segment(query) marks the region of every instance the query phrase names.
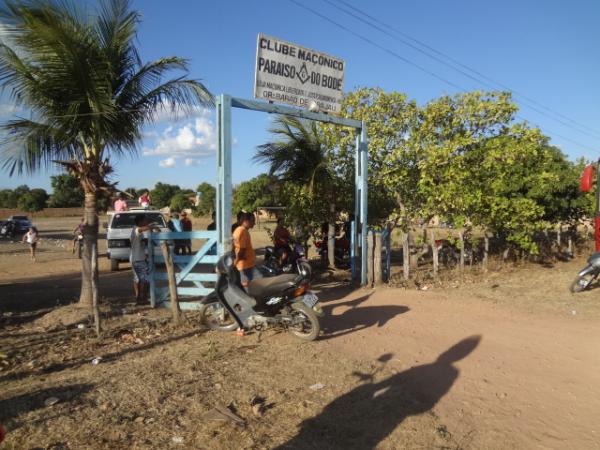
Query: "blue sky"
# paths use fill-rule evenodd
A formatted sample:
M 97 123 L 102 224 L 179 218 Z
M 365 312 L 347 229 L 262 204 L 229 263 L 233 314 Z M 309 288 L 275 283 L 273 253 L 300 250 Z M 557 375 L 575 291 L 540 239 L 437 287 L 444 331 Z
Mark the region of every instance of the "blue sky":
M 521 108 L 520 116 L 539 126 L 571 159 L 583 156 L 592 159 L 600 158 L 600 90 L 597 83 L 600 70 L 600 3 L 594 0 L 565 2 L 561 0 L 532 1 L 430 0 L 417 2 L 344 0 L 349 4 L 537 102 L 533 110 L 521 96 L 514 97 Z M 300 7 L 291 0 L 234 1 L 134 0 L 132 5 L 143 15 L 139 30 L 139 47 L 144 61 L 175 54 L 190 59 L 190 76 L 201 79 L 214 94 L 227 93 L 239 97 L 252 98 L 257 33 L 264 33 L 337 56 L 346 61 L 345 91 L 365 85 L 400 91 L 422 103 L 441 95 L 488 87 L 450 69 L 335 8 L 332 0 L 307 0 L 301 3 L 382 47 L 436 74 L 436 78 Z M 147 128 L 139 157 L 114 160 L 120 187 L 152 187 L 158 180 L 193 188 L 202 181 L 215 182 L 214 119 L 212 112 L 200 112 L 193 117 L 177 121 L 166 118 Z M 233 114 L 234 166 L 233 180 L 238 183 L 265 170 L 251 161 L 255 147 L 268 139 L 269 115 L 237 110 Z M 0 171 L 0 189 L 21 184 L 49 189 L 51 171 L 37 175 L 9 178 L 7 173 Z M 0 118 L 8 118 L 11 105 L 1 104 Z

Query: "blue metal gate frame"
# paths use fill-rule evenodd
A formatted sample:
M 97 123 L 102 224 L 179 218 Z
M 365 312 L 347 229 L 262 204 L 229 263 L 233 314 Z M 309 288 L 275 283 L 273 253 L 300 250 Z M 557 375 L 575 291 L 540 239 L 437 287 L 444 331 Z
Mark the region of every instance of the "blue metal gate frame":
M 171 242 L 175 240 L 182 240 L 201 239 L 205 241 L 201 248 L 193 255 L 172 255 L 174 266 L 179 269 L 176 274 L 177 293 L 181 300 L 179 304 L 181 309 L 198 309 L 199 303 L 185 302 L 185 297 L 192 297 L 196 298 L 210 294 L 214 289 L 204 285 L 204 283 L 217 283 L 217 274 L 212 270 L 203 273 L 193 272 L 194 268 L 201 264 L 207 264 L 214 265 L 218 260 L 217 255 L 209 255 L 208 252 L 217 241 L 217 231 L 192 231 L 190 232 L 165 232 L 149 234 L 152 244 L 148 246 L 150 265 L 152 272 L 150 279 L 150 300 L 152 308 L 158 305 L 168 306 L 167 302 L 169 294 L 168 286 L 156 287 L 156 281 L 168 281 L 166 272 L 157 271 L 156 264 L 164 263 L 164 258 L 158 246 L 163 241 Z M 192 286 L 181 286 L 185 283 L 191 283 Z
M 291 107 L 238 98 L 223 94 L 217 98 L 217 131 L 218 137 L 217 166 L 218 178 L 216 206 L 217 214 L 217 234 L 218 254 L 222 255 L 231 248 L 231 232 L 232 184 L 231 176 L 232 168 L 231 148 L 232 144 L 232 121 L 231 114 L 232 108 L 238 108 L 274 114 L 280 114 L 353 128 L 357 131 L 355 161 L 355 222 L 352 228 L 351 250 L 352 268 L 352 277 L 357 278 L 359 266 L 361 285 L 367 285 L 367 252 L 360 251 L 367 248 L 368 173 L 368 138 L 366 124 L 362 121 L 298 109 Z

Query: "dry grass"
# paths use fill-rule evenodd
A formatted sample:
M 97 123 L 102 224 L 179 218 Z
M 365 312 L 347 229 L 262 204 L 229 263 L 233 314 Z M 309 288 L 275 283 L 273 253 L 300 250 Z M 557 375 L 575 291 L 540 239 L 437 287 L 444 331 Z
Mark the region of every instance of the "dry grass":
M 130 314 L 110 320 L 103 338 L 97 340 L 89 329 L 40 332 L 34 328 L 9 330 L 0 335 L 1 350 L 6 354 L 0 375 L 0 420 L 10 430 L 4 448 L 128 449 L 185 448 L 228 449 L 273 448 L 288 442 L 293 448 L 332 448 L 361 448 L 360 439 L 348 441 L 356 424 L 336 420 L 338 413 L 331 414 L 342 402 L 344 413 L 355 406 L 365 422 L 362 426 L 378 427 L 358 404 L 350 404 L 344 395 L 394 375 L 382 363 L 353 361 L 327 352 L 318 344 L 302 344 L 290 336 L 273 331 L 239 338 L 233 335 L 202 331 L 193 316 L 182 328 L 172 329 L 162 311 L 140 311 L 145 315 Z M 381 448 L 441 448 L 452 444 L 452 438 L 431 412 L 407 417 L 402 427 L 398 427 L 388 436 L 382 436 Z M 218 404 L 244 419 L 245 425 L 210 420 L 208 415 Z M 59 402 L 49 407 L 43 402 L 54 396 Z M 409 408 L 413 401 L 406 393 L 404 407 Z M 320 382 L 325 386 L 317 391 L 309 387 Z M 99 356 L 103 359 L 94 366 L 90 360 Z M 252 410 L 258 399 L 262 406 Z

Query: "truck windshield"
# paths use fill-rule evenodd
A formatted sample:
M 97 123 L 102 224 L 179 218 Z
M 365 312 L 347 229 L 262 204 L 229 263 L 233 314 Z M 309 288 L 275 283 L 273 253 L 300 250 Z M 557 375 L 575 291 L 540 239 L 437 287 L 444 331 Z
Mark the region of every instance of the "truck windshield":
M 115 229 L 132 228 L 135 226 L 135 220 L 136 214 L 115 214 L 111 223 L 111 228 Z M 159 213 L 147 213 L 143 215 L 149 219 L 149 223 L 153 223 L 160 227 L 166 227 L 163 216 Z

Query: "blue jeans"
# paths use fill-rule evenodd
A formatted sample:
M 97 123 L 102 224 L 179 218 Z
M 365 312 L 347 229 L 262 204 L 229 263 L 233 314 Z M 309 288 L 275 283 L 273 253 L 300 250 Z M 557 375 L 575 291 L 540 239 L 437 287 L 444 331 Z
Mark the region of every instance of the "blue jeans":
M 255 267 L 247 269 L 242 269 L 240 272 L 240 280 L 242 284 L 243 285 L 247 285 L 254 279 L 258 279 L 263 278 L 263 277 L 259 270 Z
M 135 283 L 149 283 L 150 279 L 149 278 L 149 267 L 147 261 L 143 260 L 144 261 L 136 261 L 132 262 L 133 276 Z

